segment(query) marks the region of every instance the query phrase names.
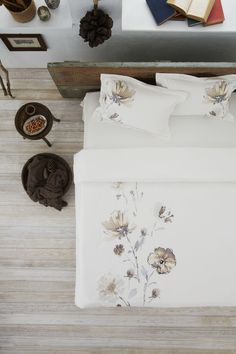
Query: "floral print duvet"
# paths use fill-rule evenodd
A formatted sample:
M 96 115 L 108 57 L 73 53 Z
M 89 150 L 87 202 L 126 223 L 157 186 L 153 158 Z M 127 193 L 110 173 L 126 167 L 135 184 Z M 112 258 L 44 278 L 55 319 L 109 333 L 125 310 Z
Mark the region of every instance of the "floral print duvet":
M 80 307 L 114 306 L 119 307 L 148 306 L 158 307 L 209 306 L 236 306 L 236 285 L 234 281 L 236 273 L 235 253 L 236 239 L 236 174 L 232 163 L 236 156 L 234 149 L 188 149 L 135 149 L 137 150 L 84 151 L 75 156 L 76 215 L 77 231 L 77 264 L 76 287 L 76 304 Z

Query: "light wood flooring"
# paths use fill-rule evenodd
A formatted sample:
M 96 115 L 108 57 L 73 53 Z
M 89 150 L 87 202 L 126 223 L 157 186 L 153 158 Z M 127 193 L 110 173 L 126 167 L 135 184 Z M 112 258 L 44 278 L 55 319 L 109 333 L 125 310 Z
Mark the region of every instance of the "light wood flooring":
M 78 100 L 65 100 L 60 97 L 46 70 L 10 70 L 16 100 L 12 100 L 4 97 L 0 90 L 0 354 L 27 354 L 124 353 L 176 353 L 180 354 L 193 353 L 236 353 L 236 308 L 188 309 L 157 310 L 147 309 L 109 309 L 79 310 L 74 305 L 75 249 L 74 188 L 67 195 L 69 206 L 61 212 L 35 204 L 27 197 L 21 185 L 20 175 L 22 167 L 29 157 L 40 152 L 53 152 L 62 156 L 72 165 L 73 154 L 83 147 L 83 124 L 81 118 L 82 111 Z M 14 116 L 17 109 L 24 103 L 29 101 L 38 101 L 47 105 L 57 117 L 61 119 L 61 123 L 55 123 L 49 138 L 53 144 L 50 150 L 43 141 L 24 141 L 14 128 Z

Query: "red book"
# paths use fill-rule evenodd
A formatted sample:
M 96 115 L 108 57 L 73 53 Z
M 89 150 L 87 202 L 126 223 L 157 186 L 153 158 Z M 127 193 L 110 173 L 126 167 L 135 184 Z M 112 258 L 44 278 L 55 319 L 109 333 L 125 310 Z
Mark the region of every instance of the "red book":
M 223 23 L 225 19 L 224 14 L 223 8 L 222 5 L 221 0 L 215 0 L 215 4 L 214 4 L 211 12 L 208 18 L 206 23 L 204 23 L 204 26 L 208 26 L 216 24 Z

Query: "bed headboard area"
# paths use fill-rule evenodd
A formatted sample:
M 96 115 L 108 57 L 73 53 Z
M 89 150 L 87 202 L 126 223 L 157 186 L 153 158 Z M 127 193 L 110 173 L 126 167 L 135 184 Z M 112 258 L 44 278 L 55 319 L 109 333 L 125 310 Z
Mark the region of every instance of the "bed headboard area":
M 75 62 L 60 62 L 58 63 L 48 63 L 48 69 L 52 78 L 61 94 L 64 98 L 80 98 L 90 91 L 96 91 L 100 89 L 100 74 L 103 73 L 117 74 L 124 75 L 136 78 L 144 82 L 155 84 L 155 72 L 178 73 L 191 74 L 197 76 L 213 76 L 231 74 L 236 74 L 236 63 L 223 63 L 179 62 L 145 62 L 125 63 L 117 62 L 97 63 Z

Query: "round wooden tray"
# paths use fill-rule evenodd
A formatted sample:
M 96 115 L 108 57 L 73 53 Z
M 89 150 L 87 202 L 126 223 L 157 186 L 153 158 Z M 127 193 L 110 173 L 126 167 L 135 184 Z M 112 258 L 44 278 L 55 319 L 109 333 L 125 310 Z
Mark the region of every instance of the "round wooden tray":
M 17 112 L 15 118 L 15 126 L 20 135 L 22 135 L 24 139 L 36 140 L 43 139 L 49 147 L 51 147 L 51 143 L 47 140 L 46 136 L 51 130 L 53 125 L 53 121 L 60 122 L 60 119 L 55 118 L 54 116 L 48 108 L 44 105 L 40 103 L 36 102 L 30 102 L 28 103 L 23 105 Z M 41 115 L 46 119 L 47 123 L 45 129 L 39 133 L 34 135 L 29 135 L 24 132 L 24 128 L 23 128 L 26 121 L 30 118 L 36 115 Z M 34 110 L 32 114 L 27 114 L 26 109 L 27 106 L 33 106 Z
M 53 122 L 53 118 L 52 114 L 49 109 L 45 106 L 39 103 L 34 102 L 23 105 L 17 112 L 15 118 L 15 126 L 17 130 L 24 138 L 32 140 L 37 140 L 41 139 L 47 135 L 50 131 L 52 128 Z M 34 106 L 35 110 L 35 111 L 33 115 L 41 115 L 45 117 L 47 121 L 47 125 L 44 130 L 40 133 L 35 135 L 29 135 L 25 133 L 23 128 L 25 121 L 31 117 L 31 116 L 26 114 L 25 109 L 28 105 L 30 105 Z

